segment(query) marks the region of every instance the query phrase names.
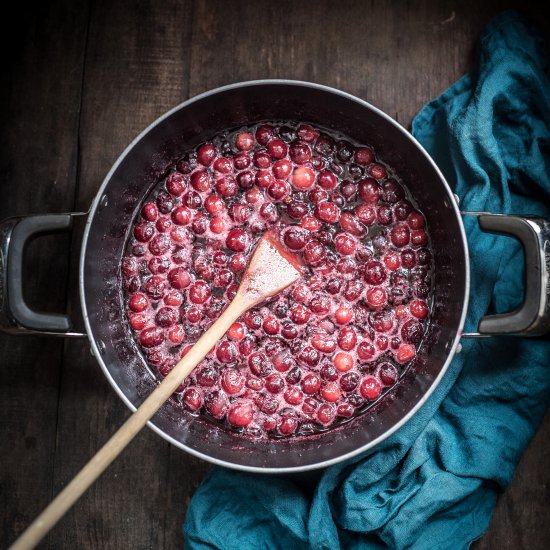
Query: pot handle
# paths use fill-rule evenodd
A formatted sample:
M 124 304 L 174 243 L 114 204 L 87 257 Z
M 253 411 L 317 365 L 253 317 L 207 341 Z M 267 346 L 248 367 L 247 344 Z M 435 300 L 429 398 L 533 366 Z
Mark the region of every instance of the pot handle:
M 86 335 L 71 331 L 71 322 L 69 316 L 65 314 L 35 312 L 25 303 L 23 292 L 23 265 L 24 251 L 27 244 L 32 238 L 40 235 L 70 230 L 74 216 L 82 214 L 66 213 L 13 217 L 0 222 L 0 330 L 14 334 L 41 334 L 68 337 L 78 337 Z
M 520 216 L 479 212 L 463 212 L 463 213 L 477 216 L 479 225 L 483 231 L 511 236 L 519 240 L 524 249 L 525 271 L 525 292 L 523 304 L 515 310 L 507 313 L 484 316 L 478 324 L 478 333 L 466 334 L 462 336 L 482 336 L 505 335 L 537 336 L 550 332 L 550 222 L 540 217 Z

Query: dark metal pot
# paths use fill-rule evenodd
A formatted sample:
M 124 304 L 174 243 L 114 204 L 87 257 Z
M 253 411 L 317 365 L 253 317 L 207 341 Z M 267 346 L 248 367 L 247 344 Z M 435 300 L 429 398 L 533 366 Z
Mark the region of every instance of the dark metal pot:
M 468 246 L 457 200 L 433 160 L 406 130 L 374 106 L 341 91 L 305 82 L 270 80 L 235 84 L 214 90 L 186 101 L 155 121 L 130 144 L 108 173 L 88 213 L 80 257 L 80 295 L 87 335 L 93 352 L 110 383 L 130 409 L 135 410 L 156 385 L 127 327 L 120 286 L 119 267 L 129 229 L 144 196 L 177 156 L 223 130 L 271 119 L 301 120 L 337 130 L 372 146 L 404 179 L 426 217 L 431 235 L 435 264 L 433 321 L 414 365 L 384 399 L 361 416 L 339 428 L 314 437 L 290 441 L 250 441 L 185 414 L 172 402 L 167 402 L 149 424 L 160 436 L 197 457 L 231 468 L 268 473 L 300 471 L 328 466 L 374 447 L 409 420 L 437 386 L 459 346 L 468 305 L 469 273 Z M 477 334 L 538 334 L 550 329 L 549 282 L 550 258 L 550 223 L 540 219 L 477 213 L 482 229 L 511 234 L 522 240 L 526 254 L 526 300 L 516 312 L 483 318 Z M 70 228 L 74 213 L 6 219 L 0 226 L 0 326 L 12 333 L 43 333 L 76 337 L 67 316 L 36 313 L 28 308 L 23 299 L 21 273 L 23 249 L 31 235 Z

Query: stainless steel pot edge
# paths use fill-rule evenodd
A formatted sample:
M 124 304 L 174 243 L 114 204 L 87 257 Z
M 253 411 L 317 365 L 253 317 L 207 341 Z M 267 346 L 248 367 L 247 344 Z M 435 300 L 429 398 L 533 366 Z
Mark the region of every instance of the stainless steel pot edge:
M 467 314 L 470 292 L 469 253 L 465 231 L 459 209 L 452 192 L 443 175 L 431 157 L 418 141 L 402 126 L 382 111 L 365 101 L 345 92 L 323 85 L 303 81 L 280 79 L 263 79 L 236 83 L 210 90 L 186 100 L 157 119 L 141 132 L 126 148 L 108 172 L 92 203 L 82 241 L 79 265 L 79 290 L 85 327 L 90 341 L 92 351 L 110 384 L 132 413 L 136 408 L 128 399 L 114 381 L 103 361 L 101 353 L 94 339 L 89 321 L 84 292 L 85 278 L 84 268 L 85 254 L 91 222 L 101 201 L 105 189 L 112 175 L 129 152 L 149 131 L 178 110 L 199 100 L 226 90 L 247 86 L 256 86 L 270 84 L 294 85 L 322 90 L 344 97 L 374 111 L 410 139 L 426 158 L 441 179 L 447 191 L 450 204 L 460 222 L 459 226 L 465 254 L 465 288 L 463 306 L 458 329 L 446 360 L 439 374 L 430 388 L 408 414 L 389 430 L 381 436 L 367 444 L 346 454 L 330 460 L 308 465 L 285 468 L 268 468 L 237 465 L 214 458 L 190 448 L 166 434 L 149 421 L 147 426 L 166 440 L 190 454 L 216 465 L 247 472 L 270 474 L 281 474 L 314 470 L 324 468 L 351 458 L 374 447 L 402 427 L 420 408 L 427 400 L 443 378 L 457 350 Z

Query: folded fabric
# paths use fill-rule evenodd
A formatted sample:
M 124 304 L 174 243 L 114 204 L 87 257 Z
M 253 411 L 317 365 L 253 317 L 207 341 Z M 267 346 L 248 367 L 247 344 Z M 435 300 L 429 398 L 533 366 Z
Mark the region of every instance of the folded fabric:
M 321 472 L 311 490 L 291 478 L 247 474 L 216 468 L 207 477 L 191 501 L 183 529 L 187 548 L 256 549 L 335 548 L 464 549 L 487 530 L 498 492 L 507 487 L 522 453 L 540 422 L 550 400 L 550 340 L 500 337 L 480 340 L 464 340 L 462 352 L 456 356 L 441 383 L 420 411 L 402 428 L 370 452 Z M 479 40 L 476 69 L 422 109 L 412 124 L 413 133 L 430 153 L 461 200 L 462 209 L 550 216 L 550 82 L 546 79 L 544 49 L 537 32 L 517 12 L 506 12 L 492 20 Z M 471 301 L 466 328 L 475 329 L 480 318 L 487 313 L 511 310 L 522 301 L 523 251 L 513 239 L 482 233 L 473 217 L 464 218 L 471 255 Z

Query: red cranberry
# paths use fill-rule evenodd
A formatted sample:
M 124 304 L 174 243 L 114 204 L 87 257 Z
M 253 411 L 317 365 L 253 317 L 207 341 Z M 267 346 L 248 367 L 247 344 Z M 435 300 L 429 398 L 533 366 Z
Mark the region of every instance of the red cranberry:
M 358 205 L 355 209 L 355 213 L 358 219 L 363 223 L 367 225 L 372 225 L 376 219 L 376 211 L 373 207 L 366 205 Z
M 302 402 L 303 398 L 303 393 L 296 387 L 289 387 L 284 394 L 284 398 L 287 403 L 291 405 L 298 405 Z
M 364 362 L 371 360 L 374 356 L 376 352 L 375 348 L 371 343 L 366 341 L 362 341 L 357 348 L 357 354 L 360 360 Z
M 318 265 L 325 259 L 326 255 L 326 251 L 324 246 L 320 242 L 315 240 L 310 240 L 304 248 L 304 259 L 308 264 L 313 266 Z
M 182 204 L 194 210 L 198 210 L 202 204 L 202 199 L 199 193 L 195 191 L 190 191 L 182 197 Z
M 338 352 L 334 357 L 333 361 L 336 369 L 341 372 L 346 372 L 352 369 L 354 364 L 353 358 L 350 354 L 342 352 Z
M 381 385 L 375 377 L 371 376 L 366 376 L 361 383 L 359 391 L 363 397 L 369 400 L 373 400 L 379 397 L 381 390 Z
M 296 354 L 296 358 L 300 363 L 305 365 L 309 367 L 315 367 L 318 363 L 320 359 L 320 356 L 317 350 L 313 346 L 306 345 Z
M 211 178 L 208 172 L 204 170 L 198 170 L 191 175 L 191 186 L 197 191 L 202 192 L 206 192 L 210 190 L 211 186 Z
M 406 200 L 401 200 L 395 204 L 394 208 L 394 212 L 395 216 L 398 220 L 402 221 L 406 220 L 408 216 L 412 210 L 412 206 L 410 202 Z
M 230 158 L 224 157 L 218 157 L 214 162 L 213 169 L 223 174 L 227 174 L 231 172 L 233 168 L 233 162 Z
M 329 364 L 331 363 L 326 363 L 326 364 L 322 366 L 320 370 L 320 374 L 323 379 L 323 380 L 330 381 L 334 381 L 338 379 L 338 372 L 334 366 L 335 365 Z
M 251 330 L 257 330 L 261 328 L 263 320 L 262 316 L 257 312 L 253 311 L 249 311 L 242 316 L 243 320 L 246 326 Z
M 248 245 L 248 236 L 243 230 L 239 229 L 232 229 L 228 234 L 226 240 L 226 247 L 235 252 L 241 252 L 245 251 Z
M 384 184 L 383 189 L 383 197 L 386 202 L 393 204 L 404 199 L 405 195 L 403 188 L 396 180 L 390 179 Z
M 423 228 L 425 224 L 425 220 L 423 216 L 420 212 L 414 211 L 409 215 L 407 220 L 410 228 L 414 230 L 422 229 Z
M 229 216 L 231 220 L 238 224 L 244 224 L 248 220 L 250 212 L 249 208 L 246 204 L 240 203 L 234 203 L 229 209 Z
M 317 412 L 317 418 L 320 423 L 326 425 L 330 424 L 334 420 L 335 414 L 335 407 L 328 403 L 323 403 L 319 408 Z
M 197 383 L 205 387 L 212 387 L 218 380 L 218 373 L 216 369 L 211 365 L 207 365 L 199 369 L 196 376 Z
M 171 195 L 178 196 L 183 194 L 187 187 L 187 183 L 183 175 L 177 172 L 173 172 L 166 178 L 166 187 L 168 191 Z
M 242 151 L 248 151 L 252 149 L 254 145 L 254 137 L 251 133 L 242 132 L 236 135 L 235 145 L 238 149 Z
M 298 426 L 298 421 L 294 416 L 283 415 L 281 418 L 281 422 L 279 426 L 279 432 L 283 435 L 289 435 L 293 434 L 296 430 Z
M 320 295 L 313 297 L 309 304 L 309 307 L 312 312 L 318 315 L 325 315 L 329 313 L 331 305 L 331 303 L 327 296 L 323 295 Z
M 398 372 L 396 368 L 392 364 L 388 363 L 382 363 L 379 367 L 378 374 L 381 381 L 385 386 L 391 386 L 397 381 L 398 377 Z
M 265 152 L 261 151 L 257 151 L 253 157 L 253 162 L 256 167 L 260 169 L 266 169 L 270 166 L 271 162 L 271 158 L 269 154 Z
M 279 323 L 275 317 L 271 315 L 269 315 L 264 319 L 263 324 L 263 329 L 266 333 L 270 335 L 274 335 L 278 334 L 279 330 Z
M 279 215 L 276 204 L 271 203 L 264 203 L 260 208 L 260 217 L 269 222 L 274 222 L 278 219 Z
M 333 173 L 328 170 L 322 170 L 317 177 L 317 182 L 320 187 L 327 190 L 331 190 L 335 188 L 337 184 L 337 177 Z
M 231 395 L 237 394 L 241 391 L 244 386 L 245 380 L 241 373 L 237 369 L 231 368 L 226 368 L 223 372 L 221 378 L 221 385 L 225 392 Z
M 232 283 L 233 279 L 233 275 L 231 271 L 227 269 L 221 269 L 215 274 L 214 279 L 214 286 L 218 288 L 227 288 Z
M 284 141 L 280 139 L 272 139 L 267 146 L 268 153 L 270 154 L 273 159 L 281 159 L 285 157 L 288 151 L 288 147 Z
M 408 244 L 410 239 L 410 233 L 409 229 L 407 225 L 402 223 L 398 223 L 392 227 L 390 235 L 392 243 L 397 247 L 402 247 Z
M 186 389 L 182 396 L 182 402 L 186 405 L 187 409 L 193 412 L 198 410 L 202 405 L 202 396 L 201 391 L 194 387 L 189 387 L 191 388 Z
M 256 140 L 260 145 L 266 146 L 275 136 L 275 132 L 273 127 L 269 125 L 265 124 L 263 125 L 259 125 L 256 130 L 255 134 Z
M 206 410 L 210 413 L 210 415 L 217 419 L 221 419 L 225 416 L 228 409 L 228 401 L 226 396 L 222 392 L 216 391 L 209 391 L 205 396 L 204 402 Z
M 409 305 L 409 310 L 413 316 L 419 319 L 425 319 L 428 315 L 429 311 L 426 303 L 422 300 L 413 300 Z
M 321 380 L 316 374 L 310 373 L 305 376 L 301 382 L 301 387 L 304 393 L 310 395 L 315 394 L 319 390 L 321 385 Z
M 278 201 L 284 198 L 289 195 L 290 191 L 289 184 L 285 181 L 279 179 L 270 184 L 268 188 L 268 195 L 274 200 Z
M 327 335 L 319 334 L 315 334 L 311 340 L 313 347 L 320 351 L 324 353 L 332 353 L 336 348 L 336 343 L 334 339 Z
M 175 325 L 169 329 L 168 333 L 168 337 L 170 341 L 173 345 L 180 345 L 184 341 L 185 333 L 182 325 Z
M 234 196 L 238 193 L 239 188 L 235 179 L 231 176 L 224 176 L 216 180 L 216 190 L 221 196 L 225 198 L 229 198 Z
M 376 163 L 372 163 L 374 164 L 371 164 L 368 170 L 369 174 L 374 178 L 378 180 L 384 179 L 386 177 L 387 173 L 385 167 L 380 164 Z
M 143 242 L 148 242 L 153 236 L 155 232 L 154 226 L 150 223 L 144 222 L 140 222 L 134 226 L 133 232 L 134 236 L 138 241 Z
M 338 222 L 340 216 L 340 212 L 338 207 L 334 204 L 328 201 L 324 201 L 317 204 L 315 208 L 315 215 L 318 219 L 327 223 L 334 223 Z
M 314 183 L 315 177 L 314 173 L 312 169 L 306 166 L 298 166 L 294 171 L 292 175 L 292 183 L 296 188 L 301 189 L 307 189 L 311 187 Z
M 347 300 L 351 302 L 357 300 L 361 295 L 363 291 L 364 285 L 362 281 L 356 279 L 347 282 L 342 292 L 342 296 Z
M 210 195 L 205 199 L 204 204 L 205 208 L 209 214 L 214 215 L 221 214 L 225 209 L 225 204 L 223 200 L 219 196 L 215 195 Z
M 308 215 L 304 215 L 301 220 L 301 224 L 300 222 L 301 227 L 309 231 L 316 231 L 320 228 L 321 224 L 320 223 L 315 217 Z
M 385 311 L 374 311 L 369 316 L 369 324 L 378 332 L 387 332 L 391 330 L 393 326 L 393 318 L 391 312 Z
M 350 418 L 352 417 L 354 412 L 354 408 L 350 403 L 346 402 L 339 405 L 338 406 L 336 410 L 336 415 L 345 418 Z
M 324 400 L 328 402 L 337 402 L 341 397 L 341 391 L 339 385 L 335 382 L 327 382 L 324 386 L 320 391 L 320 393 Z
M 311 151 L 309 147 L 306 143 L 300 142 L 299 141 L 292 144 L 290 148 L 290 157 L 293 162 L 300 165 L 304 164 L 310 161 L 311 157 Z
M 249 189 L 253 187 L 255 181 L 255 177 L 251 171 L 243 171 L 237 175 L 236 179 L 239 186 L 243 189 Z
M 140 343 L 143 347 L 148 348 L 156 347 L 160 345 L 164 342 L 165 337 L 164 332 L 161 328 L 157 327 L 150 327 L 144 329 L 140 334 L 139 339 Z
M 216 156 L 217 151 L 214 145 L 208 143 L 203 145 L 198 149 L 197 154 L 197 161 L 205 166 L 209 166 L 213 161 Z
M 243 324 L 239 322 L 235 322 L 230 328 L 228 331 L 228 336 L 231 340 L 236 341 L 241 341 L 245 334 L 245 330 Z
M 341 289 L 342 285 L 342 280 L 340 279 L 337 278 L 329 280 L 326 286 L 326 290 L 329 294 L 334 295 L 339 293 Z
M 195 216 L 192 222 L 191 227 L 192 231 L 197 235 L 200 235 L 205 233 L 207 229 L 207 225 L 208 223 L 207 219 L 205 215 L 199 212 Z
M 405 322 L 401 329 L 401 336 L 406 343 L 413 344 L 419 344 L 422 338 L 423 332 L 423 328 L 421 323 L 414 320 L 410 320 Z
M 239 170 L 243 170 L 249 167 L 251 162 L 250 156 L 248 154 L 244 153 L 240 153 L 236 155 L 235 155 L 233 159 L 233 163 L 236 169 Z
M 354 156 L 354 159 L 356 163 L 362 166 L 366 166 L 372 163 L 374 159 L 374 155 L 371 149 L 366 147 L 361 147 L 356 149 Z
M 351 201 L 356 194 L 357 192 L 357 186 L 352 182 L 348 180 L 344 180 L 346 181 L 343 181 L 340 187 L 340 191 L 342 195 L 346 200 Z
M 198 323 L 202 320 L 204 315 L 204 311 L 202 307 L 190 306 L 186 311 L 186 318 L 189 322 L 194 324 Z
M 319 137 L 319 133 L 316 129 L 311 126 L 307 124 L 301 124 L 297 130 L 297 134 L 300 139 L 306 142 L 310 143 L 314 141 Z
M 135 257 L 129 256 L 125 256 L 122 261 L 121 266 L 121 270 L 126 277 L 130 277 L 138 274 L 139 269 L 138 268 L 138 263 Z
M 239 352 L 244 356 L 249 356 L 255 348 L 256 344 L 256 341 L 254 337 L 250 335 L 243 338 L 239 343 Z
M 272 371 L 272 367 L 269 361 L 266 356 L 263 352 L 254 352 L 249 356 L 248 361 L 248 365 L 251 372 L 255 375 L 259 377 L 265 377 Z
M 403 267 L 410 269 L 416 266 L 416 255 L 414 251 L 409 248 L 404 250 L 401 253 L 401 262 Z
M 342 255 L 352 255 L 356 252 L 357 243 L 354 237 L 347 233 L 341 233 L 336 236 L 334 243 L 335 248 L 338 253 Z
M 351 234 L 356 236 L 360 236 L 364 234 L 365 230 L 357 218 L 353 213 L 345 211 L 341 213 L 340 220 L 340 224 L 343 230 Z
M 340 380 L 340 386 L 343 391 L 348 392 L 352 392 L 358 386 L 360 378 L 359 373 L 352 371 L 343 374 Z
M 307 239 L 307 231 L 299 227 L 292 226 L 285 231 L 283 236 L 283 240 L 285 245 L 292 250 L 301 250 L 306 245 Z
M 219 343 L 216 349 L 216 356 L 219 361 L 223 363 L 232 363 L 236 361 L 237 355 L 237 350 L 234 343 L 227 341 L 223 341 Z
M 211 292 L 209 287 L 206 282 L 202 281 L 196 281 L 191 287 L 189 291 L 189 297 L 190 301 L 196 304 L 202 304 L 206 302 L 211 296 Z
M 302 412 L 306 415 L 310 417 L 314 417 L 317 410 L 319 406 L 319 402 L 315 399 L 310 397 L 306 397 L 302 406 Z
M 161 217 L 157 220 L 155 225 L 156 229 L 160 232 L 165 232 L 169 231 L 172 227 L 172 222 L 171 222 L 169 217 L 165 216 L 167 217 Z
M 129 316 L 130 327 L 134 330 L 142 330 L 146 326 L 148 319 L 146 315 L 142 313 L 131 313 Z
M 289 176 L 292 171 L 292 165 L 290 161 L 285 159 L 277 160 L 273 165 L 272 169 L 274 176 L 278 179 L 285 179 Z
M 350 351 L 355 348 L 357 341 L 357 336 L 355 330 L 351 327 L 343 327 L 339 332 L 337 339 L 338 344 L 341 349 L 345 351 Z
M 375 261 L 371 261 L 366 264 L 364 272 L 364 276 L 365 280 L 368 284 L 374 285 L 378 285 L 382 283 L 386 278 L 386 272 L 381 262 Z
M 290 317 L 292 321 L 296 324 L 301 325 L 307 323 L 309 319 L 311 314 L 309 310 L 304 306 L 300 304 L 296 304 L 291 308 L 290 313 Z
M 366 296 L 368 305 L 375 309 L 381 309 L 387 304 L 388 298 L 386 290 L 380 287 L 375 287 L 368 290 Z
M 174 198 L 168 193 L 162 191 L 157 194 L 156 203 L 159 211 L 163 214 L 168 214 L 174 207 Z
M 241 254 L 236 254 L 231 257 L 231 258 L 229 262 L 229 266 L 230 270 L 234 273 L 238 273 L 244 269 L 246 265 L 246 258 Z
M 359 182 L 358 187 L 359 196 L 363 202 L 369 205 L 373 205 L 377 203 L 380 199 L 382 195 L 382 189 L 378 183 L 372 178 L 367 178 Z
M 144 289 L 148 296 L 154 299 L 158 300 L 162 298 L 166 289 L 166 283 L 163 277 L 156 275 L 151 276 L 144 285 Z
M 416 351 L 414 345 L 408 344 L 403 344 L 399 346 L 396 354 L 396 358 L 398 362 L 403 364 L 406 363 L 416 356 Z
M 272 183 L 276 181 L 272 173 L 268 170 L 260 170 L 256 173 L 255 180 L 256 185 L 260 188 L 268 188 Z
M 152 203 L 146 203 L 143 207 L 141 211 L 141 214 L 144 219 L 148 221 L 152 222 L 156 220 L 158 216 L 158 210 L 156 204 Z
M 349 323 L 353 317 L 353 310 L 349 308 L 341 306 L 337 309 L 335 313 L 335 318 L 338 324 L 343 325 Z
M 157 312 L 155 319 L 156 324 L 161 327 L 169 327 L 177 323 L 179 319 L 179 315 L 176 309 L 168 307 L 161 307 Z
M 142 312 L 147 308 L 149 303 L 148 299 L 146 295 L 141 293 L 135 293 L 130 297 L 128 305 L 131 310 L 135 312 Z
M 411 238 L 411 243 L 415 246 L 426 246 L 428 242 L 428 238 L 426 233 L 422 230 L 412 230 L 410 240 Z
M 316 152 L 322 156 L 327 157 L 331 156 L 334 150 L 335 146 L 334 140 L 329 136 L 325 134 L 321 134 L 316 140 L 314 148 Z

